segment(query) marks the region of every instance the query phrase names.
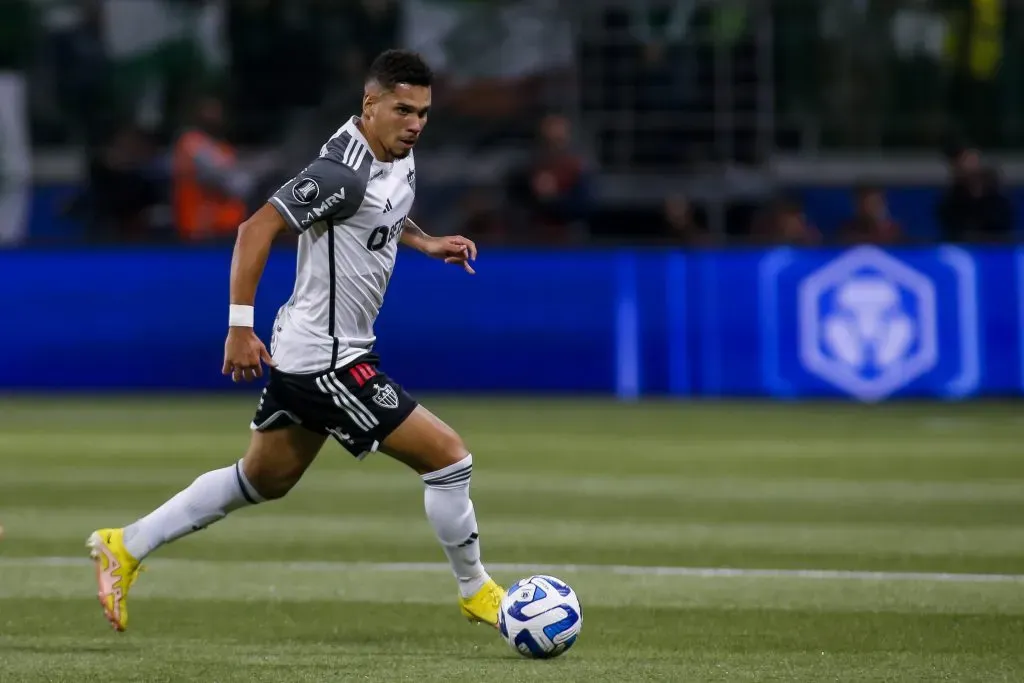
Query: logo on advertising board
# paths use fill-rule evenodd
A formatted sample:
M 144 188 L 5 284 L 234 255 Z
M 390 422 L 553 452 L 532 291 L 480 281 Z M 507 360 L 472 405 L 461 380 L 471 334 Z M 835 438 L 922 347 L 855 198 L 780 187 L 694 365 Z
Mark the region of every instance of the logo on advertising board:
M 939 348 L 935 286 L 927 276 L 880 250 L 856 250 L 838 258 L 805 278 L 799 287 L 800 358 L 806 369 L 859 399 L 874 400 L 882 398 L 934 368 L 938 361 Z
M 928 393 L 960 396 L 974 389 L 978 379 L 977 338 L 973 262 L 963 251 L 949 247 L 928 259 L 916 256 L 914 264 L 871 246 L 852 249 L 824 263 L 816 262 L 808 269 L 795 256 L 778 260 L 764 272 L 778 302 L 775 347 L 780 351 L 774 365 L 778 385 L 807 385 L 811 377 L 861 401 L 879 401 L 925 378 Z

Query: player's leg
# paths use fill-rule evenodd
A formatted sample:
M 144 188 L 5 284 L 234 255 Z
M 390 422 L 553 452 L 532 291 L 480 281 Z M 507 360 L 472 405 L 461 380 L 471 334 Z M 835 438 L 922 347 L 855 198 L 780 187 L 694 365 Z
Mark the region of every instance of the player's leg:
M 417 405 L 410 414 L 383 439 L 381 450 L 416 471 L 424 481 L 424 502 L 426 514 L 448 559 L 459 586 L 461 612 L 472 621 L 497 625 L 498 605 L 504 590 L 492 580 L 482 564 L 478 524 L 470 492 L 473 458 L 460 436 L 449 426 L 421 405 Z
M 396 383 L 379 370 L 375 354 L 366 354 L 348 366 L 314 378 L 314 391 L 322 403 L 315 413 L 315 420 L 353 455 L 360 458 L 379 449 L 409 466 L 422 477 L 425 489 L 424 500 L 427 516 L 449 560 L 459 585 L 463 615 L 472 620 L 496 625 L 498 604 L 503 591 L 488 575 L 480 560 L 479 536 L 474 508 L 469 495 L 472 458 L 457 433 L 420 405 Z
M 248 449 L 242 459 L 228 466 L 202 474 L 189 486 L 152 512 L 124 529 L 124 544 L 129 553 L 140 561 L 160 546 L 205 528 L 236 510 L 283 497 L 298 481 L 315 458 L 326 438 L 295 424 L 281 429 L 269 431 L 253 431 Z
M 292 424 L 268 431 L 253 431 L 248 450 L 242 459 L 228 466 L 202 474 L 188 486 L 155 510 L 124 528 L 99 529 L 90 536 L 88 544 L 96 564 L 98 595 L 106 616 L 116 630 L 125 630 L 127 623 L 127 594 L 138 573 L 141 561 L 158 547 L 207 527 L 235 510 L 284 496 L 296 483 L 322 447 L 326 437 Z

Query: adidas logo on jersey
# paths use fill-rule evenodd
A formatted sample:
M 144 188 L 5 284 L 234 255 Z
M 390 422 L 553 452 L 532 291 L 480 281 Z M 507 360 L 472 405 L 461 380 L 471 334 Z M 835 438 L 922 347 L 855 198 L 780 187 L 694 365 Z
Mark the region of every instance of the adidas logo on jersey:
M 391 199 L 387 199 L 383 211 L 383 213 L 387 213 L 391 211 L 393 208 L 392 204 L 390 200 Z

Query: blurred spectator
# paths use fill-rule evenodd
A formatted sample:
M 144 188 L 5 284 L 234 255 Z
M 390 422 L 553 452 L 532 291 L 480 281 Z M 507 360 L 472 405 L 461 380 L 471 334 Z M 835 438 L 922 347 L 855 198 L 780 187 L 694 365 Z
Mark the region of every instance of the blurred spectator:
M 588 231 L 587 223 L 593 208 L 590 174 L 581 155 L 574 151 L 571 144 L 571 126 L 569 120 L 561 114 L 550 114 L 541 119 L 539 145 L 530 163 L 513 175 L 511 183 L 511 196 L 525 208 L 530 228 L 534 231 L 537 241 L 544 243 L 565 243 L 585 235 Z
M 164 203 L 166 196 L 166 176 L 162 169 L 159 152 L 152 137 L 135 125 L 127 124 L 117 128 L 89 159 L 87 188 L 64 210 L 84 218 L 88 240 L 104 242 L 126 242 L 147 241 L 153 238 L 154 220 L 154 208 Z
M 1013 221 L 1013 211 L 1011 203 L 1002 190 L 996 170 L 982 167 L 979 151 L 969 147 L 957 147 L 950 152 L 952 182 L 940 199 L 937 209 L 937 217 L 941 227 L 943 242 L 976 242 L 1005 241 L 1012 239 Z
M 686 196 L 675 194 L 665 199 L 662 209 L 662 219 L 666 238 L 670 243 L 682 246 L 695 247 L 706 247 L 715 245 L 715 241 L 708 231 L 705 217 L 699 215 L 697 210 Z
M 433 185 L 417 205 L 492 242 L 600 240 L 665 241 L 680 245 L 743 242 L 814 244 L 821 238 L 811 221 L 823 222 L 841 243 L 899 244 L 907 233 L 938 238 L 933 219 L 897 226 L 886 213 L 884 193 L 862 187 L 854 216 L 835 193 L 816 197 L 811 219 L 789 202 L 762 206 L 772 183 L 770 169 L 718 169 L 714 162 L 756 161 L 770 149 L 773 132 L 805 157 L 793 166 L 804 179 L 793 183 L 815 190 L 814 160 L 820 152 L 823 170 L 854 178 L 878 162 L 878 147 L 923 149 L 952 126 L 993 136 L 991 148 L 1024 139 L 1024 88 L 1018 88 L 1024 52 L 1011 50 L 1024 8 L 1001 0 L 826 0 L 808 5 L 807 0 L 641 0 L 595 4 L 538 0 L 0 0 L 0 63 L 23 77 L 32 153 L 23 175 L 61 184 L 78 183 L 84 168 L 89 194 L 76 205 L 96 237 L 152 235 L 154 208 L 181 210 L 185 179 L 226 206 L 243 201 L 250 211 L 306 162 L 348 116 L 359 111 L 365 65 L 383 48 L 401 44 L 424 52 L 438 73 L 431 130 L 416 154 Z M 982 165 L 976 149 L 957 149 L 952 182 L 934 211 L 945 240 L 1004 240 L 1012 230 L 1011 194 Z M 188 98 L 213 89 L 227 99 L 211 120 L 180 136 Z M 170 183 L 168 147 L 179 151 L 198 133 L 207 149 Z M 898 152 L 895 164 L 882 172 L 893 200 L 906 184 L 919 184 Z M 549 115 L 533 154 L 523 148 L 544 111 L 581 111 L 580 119 Z M 606 192 L 592 193 L 596 170 L 570 144 L 571 138 L 602 161 Z M 208 211 L 203 235 L 230 234 L 236 221 L 215 222 Z M 666 193 L 685 186 L 696 198 L 713 186 L 706 207 Z M 6 223 L 37 234 L 30 221 L 8 210 Z M 855 147 L 857 157 L 829 159 L 829 147 Z M 17 185 L 9 169 L 0 173 L 0 193 Z M 516 200 L 506 207 L 488 194 L 503 189 Z M 906 209 L 926 195 L 916 192 L 899 203 Z M 12 111 L 12 96 L 0 96 L 0 110 Z M 157 160 L 164 161 L 166 182 L 158 184 Z M 831 229 L 836 217 L 847 220 L 836 235 Z M 224 110 L 232 114 L 229 135 L 223 122 Z M 14 156 L 4 143 L 0 161 Z
M 792 199 L 780 199 L 769 207 L 755 220 L 752 233 L 754 241 L 766 244 L 800 246 L 816 246 L 821 244 L 822 240 L 821 234 L 817 228 L 809 223 L 800 203 Z
M 839 239 L 842 244 L 864 244 L 891 245 L 903 241 L 903 228 L 890 217 L 884 192 L 881 188 L 873 186 L 861 186 L 856 191 L 856 201 L 855 214 L 840 230 Z
M 457 231 L 470 237 L 481 244 L 499 244 L 507 242 L 509 237 L 500 203 L 487 188 L 481 187 L 469 188 L 460 198 L 460 226 Z
M 189 241 L 232 237 L 238 226 L 246 217 L 247 209 L 245 200 L 254 183 L 253 177 L 238 164 L 235 149 L 226 139 L 223 102 L 217 97 L 207 96 L 198 100 L 193 127 L 182 132 L 175 143 L 173 157 L 173 205 L 176 224 L 182 238 Z

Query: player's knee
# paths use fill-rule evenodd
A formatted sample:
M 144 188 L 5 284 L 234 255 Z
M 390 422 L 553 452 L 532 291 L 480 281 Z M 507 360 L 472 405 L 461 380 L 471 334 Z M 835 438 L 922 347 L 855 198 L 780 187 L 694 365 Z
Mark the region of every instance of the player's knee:
M 435 464 L 438 469 L 451 465 L 460 461 L 468 456 L 469 452 L 464 442 L 459 434 L 450 428 L 447 428 L 440 431 L 437 437 L 435 445 Z
M 266 500 L 273 500 L 282 498 L 297 484 L 303 473 L 303 468 L 283 466 L 279 463 L 272 464 L 265 459 L 253 457 L 246 457 L 243 461 L 243 470 L 248 481 L 258 494 Z
M 448 425 L 423 408 L 418 408 L 401 425 L 386 438 L 383 444 L 384 451 L 410 467 L 422 475 L 431 473 L 459 462 L 468 456 L 469 452 L 460 435 Z
M 275 473 L 258 479 L 258 483 L 253 484 L 257 491 L 267 500 L 274 500 L 282 498 L 293 488 L 298 481 L 298 477 L 291 477 L 283 476 L 279 473 Z

